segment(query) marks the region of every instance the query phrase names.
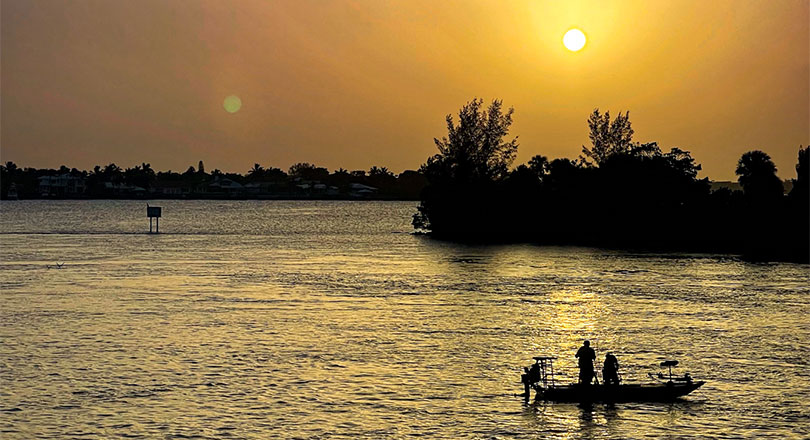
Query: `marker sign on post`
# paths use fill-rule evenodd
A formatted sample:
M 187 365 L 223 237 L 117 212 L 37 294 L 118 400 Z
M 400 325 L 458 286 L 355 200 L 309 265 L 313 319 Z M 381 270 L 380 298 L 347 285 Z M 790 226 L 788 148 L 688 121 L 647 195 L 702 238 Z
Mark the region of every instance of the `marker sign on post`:
M 155 218 L 156 225 L 155 226 L 155 233 L 159 233 L 159 219 L 161 216 L 161 211 L 162 211 L 161 207 L 152 207 L 147 204 L 147 215 L 149 219 L 150 223 L 150 233 L 152 233 L 152 219 Z

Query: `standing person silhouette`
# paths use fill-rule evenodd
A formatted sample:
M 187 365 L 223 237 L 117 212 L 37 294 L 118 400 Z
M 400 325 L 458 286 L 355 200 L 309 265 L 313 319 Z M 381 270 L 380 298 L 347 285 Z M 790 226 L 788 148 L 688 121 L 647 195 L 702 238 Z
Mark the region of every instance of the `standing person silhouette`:
M 575 356 L 578 358 L 579 372 L 579 384 L 590 385 L 594 376 L 594 371 L 593 362 L 596 357 L 594 350 L 590 346 L 589 340 L 585 340 L 582 347 L 580 347 Z

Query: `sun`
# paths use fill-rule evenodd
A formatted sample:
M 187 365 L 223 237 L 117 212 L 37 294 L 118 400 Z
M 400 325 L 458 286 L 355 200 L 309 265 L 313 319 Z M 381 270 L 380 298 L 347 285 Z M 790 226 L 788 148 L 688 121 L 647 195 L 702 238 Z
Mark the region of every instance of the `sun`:
M 242 103 L 240 97 L 233 95 L 229 95 L 231 96 L 226 97 L 223 103 L 225 110 L 230 113 L 234 113 L 238 111 L 241 107 Z
M 573 28 L 566 32 L 563 38 L 563 43 L 566 48 L 571 51 L 574 52 L 578 51 L 582 49 L 586 43 L 586 37 L 584 33 L 579 29 Z

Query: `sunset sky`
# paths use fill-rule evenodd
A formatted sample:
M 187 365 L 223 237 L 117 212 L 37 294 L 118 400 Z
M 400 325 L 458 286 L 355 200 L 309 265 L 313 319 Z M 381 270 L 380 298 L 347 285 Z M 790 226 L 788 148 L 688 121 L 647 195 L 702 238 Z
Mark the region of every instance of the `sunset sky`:
M 432 139 L 446 134 L 444 117 L 474 97 L 502 100 L 516 110 L 512 133 L 521 139 L 517 165 L 535 155 L 576 158 L 587 141 L 586 118 L 595 107 L 615 113 L 629 109 L 637 141 L 657 141 L 666 150 L 675 146 L 691 151 L 710 179 L 733 180 L 736 161 L 744 151 L 760 148 L 772 156 L 782 178 L 794 178 L 797 149 L 810 141 L 810 1 L 530 1 L 370 0 L 366 1 L 126 0 L 1 0 L 0 27 L 0 156 L 21 166 L 86 168 L 115 161 L 122 168 L 149 161 L 156 170 L 183 170 L 203 159 L 207 168 L 245 173 L 255 162 L 287 169 L 292 163 L 306 161 L 330 168 L 366 169 L 375 164 L 397 172 L 416 168 L 436 151 Z M 579 52 L 567 51 L 561 40 L 570 28 L 581 28 L 588 40 Z M 238 96 L 242 107 L 227 110 L 223 103 L 228 96 Z

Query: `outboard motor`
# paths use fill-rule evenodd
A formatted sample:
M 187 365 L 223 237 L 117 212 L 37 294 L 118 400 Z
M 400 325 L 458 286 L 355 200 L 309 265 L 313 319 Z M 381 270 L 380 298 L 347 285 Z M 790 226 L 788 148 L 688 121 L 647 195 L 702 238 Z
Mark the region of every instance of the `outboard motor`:
M 523 396 L 525 401 L 528 402 L 530 395 L 530 390 L 534 382 L 532 380 L 532 370 L 534 367 L 534 365 L 530 367 L 523 367 L 524 372 L 521 376 L 521 382 L 524 386 L 524 391 Z
M 541 371 L 540 366 L 537 362 L 528 367 L 524 367 L 524 372 L 521 376 L 521 381 L 524 386 L 524 394 L 523 394 L 525 401 L 528 401 L 530 397 L 530 392 L 531 388 L 535 386 L 541 379 Z
M 528 403 L 531 388 L 535 388 L 539 393 L 550 385 L 554 386 L 553 363 L 555 357 L 545 356 L 534 356 L 535 363 L 528 367 L 524 367 L 524 372 L 521 376 L 521 381 L 524 385 L 524 391 L 523 396 Z

